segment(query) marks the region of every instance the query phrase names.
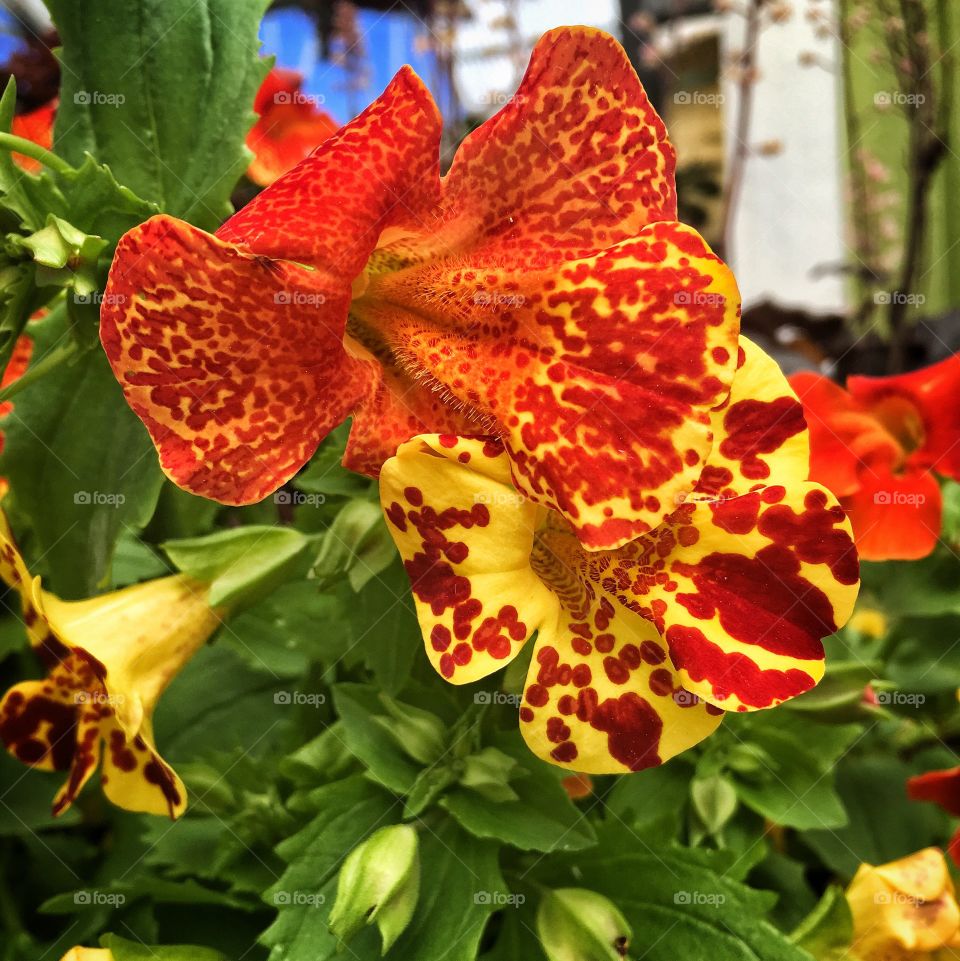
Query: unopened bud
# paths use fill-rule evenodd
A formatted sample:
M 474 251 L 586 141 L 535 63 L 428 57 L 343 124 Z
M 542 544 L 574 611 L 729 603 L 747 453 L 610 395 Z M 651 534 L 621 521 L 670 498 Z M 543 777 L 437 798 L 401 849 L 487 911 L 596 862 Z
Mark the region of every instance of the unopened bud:
M 549 891 L 541 901 L 537 915 L 537 929 L 542 946 L 549 961 L 622 961 L 626 956 L 632 930 L 619 909 L 606 897 L 588 889 L 567 888 Z
M 384 954 L 391 947 L 410 922 L 416 907 L 419 893 L 420 870 L 417 832 L 410 825 L 392 825 L 378 830 L 352 851 L 345 860 L 339 874 L 336 900 L 329 919 L 329 930 L 342 942 L 349 940 L 367 924 L 376 923 L 382 937 Z
M 381 725 L 410 757 L 422 764 L 431 764 L 439 758 L 445 749 L 446 739 L 446 728 L 442 721 L 435 715 L 407 704 L 399 704 L 385 694 L 380 694 L 380 700 L 390 717 L 379 715 L 374 717 L 375 721 Z

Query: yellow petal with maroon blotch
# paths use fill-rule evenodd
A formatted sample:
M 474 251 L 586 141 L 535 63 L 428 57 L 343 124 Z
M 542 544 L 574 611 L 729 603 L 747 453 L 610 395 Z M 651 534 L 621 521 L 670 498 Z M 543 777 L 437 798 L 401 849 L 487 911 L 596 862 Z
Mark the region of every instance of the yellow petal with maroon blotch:
M 457 684 L 475 681 L 508 664 L 535 630 L 560 604 L 532 570 L 529 561 L 539 508 L 516 491 L 510 482 L 509 463 L 499 444 L 447 435 L 423 435 L 403 445 L 383 467 L 380 476 L 381 499 L 389 530 L 399 549 L 411 583 L 428 656 L 440 675 Z
M 550 622 L 540 626 L 520 711 L 520 731 L 532 751 L 546 761 L 578 771 L 597 774 L 627 773 L 658 765 L 709 736 L 720 724 L 723 712 L 683 689 L 678 672 L 672 667 L 663 642 L 653 624 L 621 606 L 588 583 L 580 585 L 587 597 L 578 611 L 561 608 Z
M 727 401 L 711 414 L 713 445 L 696 488 L 696 494 L 720 495 L 727 497 L 745 493 L 757 486 L 786 476 L 808 478 L 810 447 L 802 406 L 776 362 L 754 343 L 741 335 L 737 369 Z
M 186 808 L 186 790 L 179 776 L 160 756 L 155 747 L 151 720 L 146 718 L 137 735 L 129 738 L 118 722 L 103 730 L 105 745 L 101 781 L 105 795 L 113 803 L 127 810 L 178 818 Z
M 691 501 L 680 506 L 668 524 L 617 553 L 610 564 L 596 566 L 596 576 L 627 605 L 632 604 L 655 623 L 666 640 L 673 663 L 680 671 L 683 687 L 725 710 L 750 710 L 772 706 L 812 688 L 824 674 L 822 638 L 835 632 L 849 617 L 857 594 L 859 566 L 848 520 L 834 497 L 826 489 L 798 478 L 778 477 L 787 486 L 773 485 L 738 497 Z
M 511 460 L 514 484 L 536 502 L 557 510 L 574 526 L 587 549 L 613 548 L 657 526 L 675 507 L 678 496 L 694 488 L 711 446 L 711 410 L 726 399 L 736 366 L 740 300 L 733 276 L 693 229 L 666 221 L 643 228 L 636 237 L 589 257 L 535 272 L 509 266 L 474 271 L 467 263 L 440 262 L 375 276 L 351 313 L 382 333 L 407 370 L 462 407 L 479 432 L 501 436 Z

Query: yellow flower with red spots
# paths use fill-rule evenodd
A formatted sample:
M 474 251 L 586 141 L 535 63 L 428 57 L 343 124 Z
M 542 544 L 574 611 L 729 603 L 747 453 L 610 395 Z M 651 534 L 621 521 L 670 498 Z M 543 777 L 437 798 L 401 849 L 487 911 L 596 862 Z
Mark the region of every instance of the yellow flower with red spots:
M 858 589 L 858 561 L 844 512 L 830 492 L 808 480 L 809 446 L 800 406 L 775 362 L 743 338 L 738 370 L 729 396 L 711 414 L 712 447 L 699 478 L 655 529 L 613 550 L 587 551 L 567 518 L 536 503 L 514 485 L 511 462 L 500 441 L 427 434 L 402 445 L 380 474 L 381 500 L 410 578 L 428 655 L 440 674 L 455 684 L 475 681 L 506 665 L 536 631 L 537 638 L 520 711 L 521 730 L 531 749 L 548 761 L 589 773 L 623 773 L 656 765 L 699 742 L 717 727 L 725 711 L 768 708 L 811 689 L 823 675 L 823 637 L 836 631 L 850 616 Z
M 851 951 L 858 961 L 946 961 L 960 957 L 960 910 L 943 853 L 938 848 L 928 848 L 909 856 L 880 866 L 861 864 L 846 893 L 854 923 L 854 939 Z
M 305 464 L 324 435 L 350 415 L 353 419 L 344 464 L 371 476 L 410 437 L 429 432 L 499 436 L 515 484 L 531 501 L 560 513 L 591 549 L 614 548 L 656 528 L 674 510 L 676 495 L 695 486 L 711 446 L 710 411 L 727 396 L 736 365 L 739 297 L 733 276 L 694 230 L 676 222 L 675 154 L 620 44 L 600 31 L 577 27 L 552 30 L 537 43 L 516 98 L 464 140 L 447 175 L 439 177 L 440 116 L 428 91 L 409 68 L 402 69 L 374 103 L 211 235 L 168 216 L 155 217 L 126 234 L 117 248 L 101 313 L 101 340 L 128 402 L 146 424 L 170 479 L 198 494 L 227 503 L 250 503 L 271 493 Z
M 208 605 L 208 586 L 183 575 L 169 576 L 82 601 L 64 601 L 43 589 L 39 579 L 30 575 L 16 547 L 5 517 L 0 511 L 0 578 L 20 595 L 23 618 L 31 644 L 48 667 L 46 679 L 23 681 L 7 691 L 0 703 L 0 738 L 10 753 L 25 764 L 43 770 L 67 772 L 67 780 L 52 803 L 55 815 L 67 810 L 102 761 L 101 781 L 106 796 L 118 807 L 177 818 L 186 808 L 186 792 L 180 779 L 156 750 L 152 729 L 152 714 L 162 691 L 193 654 L 210 638 L 221 623 L 219 613 Z
M 804 406 L 812 441 L 812 476 L 832 488 L 851 518 L 860 556 L 866 560 L 919 559 L 933 552 L 941 531 L 942 499 L 936 473 L 960 481 L 960 354 L 936 364 L 904 375 L 888 377 L 849 377 L 845 390 L 825 377 L 810 373 L 795 374 L 790 380 Z

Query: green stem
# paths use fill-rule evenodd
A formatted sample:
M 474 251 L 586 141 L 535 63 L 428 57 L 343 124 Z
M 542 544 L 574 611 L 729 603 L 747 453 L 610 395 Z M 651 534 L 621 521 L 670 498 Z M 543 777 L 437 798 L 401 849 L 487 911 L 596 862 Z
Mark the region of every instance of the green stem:
M 65 161 L 52 152 L 29 140 L 9 133 L 0 133 L 0 149 L 10 150 L 30 157 L 61 174 L 71 173 L 74 169 Z
M 0 391 L 0 403 L 10 400 L 26 388 L 75 355 L 79 349 L 76 340 L 71 340 L 63 345 L 54 349 L 47 354 L 36 364 L 31 367 L 27 372 Z

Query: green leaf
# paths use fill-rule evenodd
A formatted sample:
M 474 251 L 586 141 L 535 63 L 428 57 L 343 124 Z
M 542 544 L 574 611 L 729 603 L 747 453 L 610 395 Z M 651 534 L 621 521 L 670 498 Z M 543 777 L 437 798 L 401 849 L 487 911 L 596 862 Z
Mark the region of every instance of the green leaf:
M 211 230 L 230 213 L 229 196 L 250 159 L 243 142 L 254 117 L 251 104 L 268 65 L 257 57 L 259 25 L 267 0 L 143 0 L 132 11 L 129 0 L 101 0 L 94 6 L 76 4 L 73 0 L 49 0 L 48 5 L 62 40 L 62 87 L 54 140 L 56 152 L 77 167 L 88 152 L 110 166 L 117 180 L 169 213 Z
M 931 617 L 911 617 L 898 624 L 892 638 L 893 648 L 888 660 L 886 674 L 901 694 L 930 694 L 955 691 L 960 685 L 960 660 L 957 649 L 957 639 L 960 635 L 960 617 L 953 615 Z M 954 578 L 958 577 L 954 561 Z
M 406 794 L 412 789 L 420 769 L 381 724 L 374 719 L 385 709 L 374 688 L 358 684 L 338 684 L 333 691 L 334 703 L 342 724 L 344 737 L 351 751 L 368 769 L 372 777 L 388 788 L 400 794 Z
M 792 712 L 765 712 L 761 715 L 731 717 L 725 727 L 726 733 L 765 752 L 774 762 L 774 770 L 764 770 L 755 775 L 732 772 L 736 790 L 742 802 L 774 823 L 803 829 L 837 827 L 846 823 L 846 813 L 833 787 L 831 771 L 835 763 L 862 731 L 859 725 L 822 724 Z
M 311 791 L 310 802 L 320 813 L 304 828 L 281 843 L 276 850 L 288 866 L 279 880 L 265 895 L 265 900 L 278 908 L 278 917 L 262 937 L 263 943 L 273 948 L 270 961 L 321 961 L 334 955 L 337 941 L 329 932 L 326 921 L 334 899 L 337 872 L 343 857 L 373 831 L 387 823 L 395 802 L 391 796 L 360 775 Z M 351 950 L 358 951 L 360 944 L 375 933 L 369 930 L 351 944 Z
M 452 791 L 442 799 L 441 804 L 466 830 L 479 837 L 493 839 L 523 850 L 533 850 L 546 852 L 583 850 L 596 844 L 596 834 L 586 814 L 573 803 L 560 782 L 556 768 L 534 759 L 524 745 L 510 750 L 511 757 L 522 762 L 524 776 L 513 779 L 509 785 L 517 799 L 495 803 L 473 790 L 462 787 Z
M 791 940 L 808 952 L 818 961 L 847 961 L 850 957 L 850 949 L 854 932 L 852 915 L 842 888 L 834 885 L 827 889 L 820 901 L 810 914 L 791 935 Z
M 891 757 L 848 760 L 838 771 L 837 787 L 849 817 L 846 826 L 828 831 L 822 830 L 807 831 L 802 836 L 803 842 L 811 847 L 829 868 L 845 879 L 851 878 L 861 863 L 882 864 L 903 857 L 929 845 L 942 844 L 949 835 L 949 818 L 934 805 L 909 801 L 904 785 L 908 777 L 922 770 Z
M 309 565 L 308 551 L 311 545 L 311 538 L 292 528 L 252 525 L 217 532 L 203 537 L 166 542 L 162 549 L 179 570 L 199 580 L 210 583 L 210 605 L 233 608 L 251 605 L 268 596 L 279 585 L 306 572 Z
M 177 946 L 148 945 L 127 940 L 114 934 L 107 934 L 100 939 L 101 947 L 109 949 L 113 956 L 113 961 L 227 961 L 226 956 L 215 950 L 205 947 L 181 945 Z
M 508 895 L 499 868 L 497 846 L 471 837 L 451 821 L 445 821 L 435 828 L 422 831 L 420 849 L 422 882 L 417 908 L 412 921 L 391 951 L 391 957 L 421 961 L 474 961 L 487 920 Z
M 633 928 L 633 942 L 646 961 L 675 961 L 679 958 L 701 958 L 708 949 L 711 961 L 809 961 L 809 956 L 791 943 L 764 918 L 773 900 L 768 893 L 755 891 L 724 875 L 732 860 L 723 853 L 689 849 L 662 843 L 654 836 L 639 836 L 620 825 L 609 825 L 601 835 L 599 847 L 587 857 L 575 860 L 577 885 L 604 894 L 618 906 Z
M 143 528 L 153 512 L 163 479 L 153 446 L 142 424 L 126 404 L 104 354 L 96 348 L 78 355 L 72 363 L 60 367 L 56 377 L 48 377 L 25 388 L 4 423 L 6 442 L 0 461 L 0 476 L 7 477 L 12 488 L 4 503 L 20 530 L 27 526 L 33 537 L 24 542 L 29 557 L 41 559 L 47 575 L 46 587 L 68 598 L 89 597 L 109 577 L 113 553 L 119 536 L 126 528 Z M 50 315 L 31 329 L 35 339 L 34 362 L 54 349 L 66 335 L 66 319 L 62 313 Z
M 391 565 L 398 553 L 384 522 L 379 504 L 365 500 L 351 500 L 341 509 L 324 535 L 314 566 L 314 573 L 320 580 L 329 582 L 346 575 L 353 590 L 357 592 Z

